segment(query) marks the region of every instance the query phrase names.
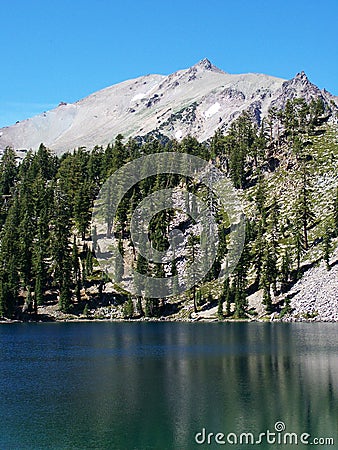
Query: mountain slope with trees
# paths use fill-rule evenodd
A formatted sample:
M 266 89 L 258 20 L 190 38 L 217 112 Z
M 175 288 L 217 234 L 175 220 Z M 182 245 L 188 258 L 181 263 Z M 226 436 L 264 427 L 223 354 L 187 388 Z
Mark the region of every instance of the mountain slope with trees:
M 58 156 L 41 144 L 37 152 L 30 152 L 18 163 L 14 149 L 7 147 L 0 164 L 0 218 L 1 236 L 0 259 L 0 317 L 24 320 L 46 320 L 80 318 L 139 318 L 197 319 L 206 311 L 214 311 L 217 319 L 286 319 L 292 317 L 294 308 L 299 319 L 338 320 L 335 311 L 326 316 L 315 310 L 301 312 L 292 302 L 295 288 L 303 276 L 322 262 L 325 271 L 335 273 L 335 261 L 332 257 L 338 238 L 338 141 L 337 126 L 332 123 L 336 109 L 319 96 L 310 99 L 298 98 L 287 100 L 282 109 L 272 108 L 258 126 L 253 110 L 244 111 L 230 126 L 225 134 L 220 127 L 209 140 L 202 143 L 190 136 L 177 140 L 162 141 L 151 136 L 142 141 L 117 135 L 114 143 L 105 147 L 97 146 L 90 151 L 83 148 Z M 242 199 L 246 215 L 246 240 L 239 263 L 229 279 L 220 284 L 215 282 L 226 253 L 228 239 L 227 220 L 222 209 L 214 207 L 219 230 L 219 251 L 213 267 L 199 284 L 183 294 L 168 298 L 156 299 L 147 297 L 146 285 L 141 296 L 133 297 L 109 281 L 98 265 L 95 256 L 97 250 L 97 230 L 91 230 L 91 213 L 94 201 L 104 181 L 116 170 L 137 157 L 163 151 L 189 153 L 211 162 L 230 178 Z M 130 217 L 140 200 L 157 189 L 183 187 L 207 202 L 217 203 L 205 186 L 194 183 L 188 177 L 161 174 L 142 180 L 129 191 L 120 204 L 115 218 L 107 216 L 107 227 L 114 231 L 120 251 L 139 272 L 154 277 L 169 276 L 183 270 L 198 257 L 198 246 L 203 244 L 196 235 L 193 222 L 170 210 L 156 214 L 150 223 L 149 238 L 157 250 L 166 249 L 168 235 L 174 222 L 184 234 L 185 254 L 178 254 L 170 264 L 150 263 L 136 251 L 130 239 Z M 261 306 L 254 308 L 249 301 L 254 293 Z M 124 278 L 124 266 L 115 268 L 119 278 Z

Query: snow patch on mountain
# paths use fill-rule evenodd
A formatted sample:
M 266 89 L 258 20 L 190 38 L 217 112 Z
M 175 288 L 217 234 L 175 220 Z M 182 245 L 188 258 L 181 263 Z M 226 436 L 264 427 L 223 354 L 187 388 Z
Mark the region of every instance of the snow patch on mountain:
M 182 138 L 183 134 L 184 133 L 180 130 L 177 130 L 175 133 L 175 137 L 178 141 L 179 140 Z
M 147 94 L 145 93 L 141 93 L 134 95 L 134 96 L 131 100 L 131 102 L 136 102 L 134 101 L 140 100 L 147 96 Z
M 209 118 L 215 114 L 219 111 L 221 107 L 219 103 L 220 102 L 216 102 L 216 103 L 209 107 L 205 113 L 204 113 L 206 118 Z

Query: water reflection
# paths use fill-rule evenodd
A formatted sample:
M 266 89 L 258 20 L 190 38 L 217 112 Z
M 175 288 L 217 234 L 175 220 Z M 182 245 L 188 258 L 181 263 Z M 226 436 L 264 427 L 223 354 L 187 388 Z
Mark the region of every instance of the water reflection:
M 0 383 L 1 398 L 5 399 L 0 407 L 1 416 L 9 419 L 1 425 L 7 440 L 0 448 L 13 446 L 19 416 L 21 423 L 21 442 L 27 444 L 27 448 L 43 448 L 43 442 L 53 443 L 52 448 L 178 449 L 198 448 L 193 436 L 204 427 L 212 432 L 237 433 L 252 431 L 255 435 L 268 429 L 273 431 L 275 422 L 282 419 L 288 430 L 300 433 L 307 432 L 314 436 L 331 436 L 337 439 L 338 393 L 337 329 L 335 324 L 180 324 L 174 323 L 114 324 L 52 324 L 32 327 L 26 332 L 0 328 L 2 355 L 1 370 L 6 370 L 6 376 Z M 22 379 L 34 380 L 29 386 L 29 390 L 20 388 Z

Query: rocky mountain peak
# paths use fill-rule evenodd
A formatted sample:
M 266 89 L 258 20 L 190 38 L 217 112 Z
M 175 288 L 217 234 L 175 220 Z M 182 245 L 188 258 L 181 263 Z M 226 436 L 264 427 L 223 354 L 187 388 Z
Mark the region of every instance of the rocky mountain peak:
M 221 73 L 225 73 L 220 69 L 216 67 L 216 66 L 212 64 L 210 60 L 206 58 L 203 58 L 203 59 L 193 66 L 193 68 L 205 70 L 209 71 L 213 71 Z
M 307 76 L 305 72 L 304 71 L 300 71 L 302 72 L 297 73 L 295 77 L 295 79 L 298 79 L 304 81 L 309 81 Z
M 313 98 L 321 98 L 326 105 L 330 104 L 331 100 L 335 103 L 334 98 L 330 93 L 322 91 L 314 84 L 309 80 L 305 72 L 301 71 L 295 75 L 295 77 L 289 80 L 285 81 L 282 85 L 281 90 L 277 94 L 276 98 L 271 102 L 271 106 L 280 109 L 284 108 L 287 100 L 295 98 L 303 98 L 306 102 L 310 102 Z
M 198 62 L 197 65 L 198 66 L 205 69 L 209 70 L 212 69 L 213 66 L 211 62 L 206 58 L 204 58 Z
M 312 83 L 311 82 L 304 71 L 300 71 L 302 72 L 297 73 L 294 78 L 293 78 L 286 83 L 288 83 L 293 86 L 297 86 L 302 89 L 314 89 L 318 91 L 319 91 L 318 87 Z

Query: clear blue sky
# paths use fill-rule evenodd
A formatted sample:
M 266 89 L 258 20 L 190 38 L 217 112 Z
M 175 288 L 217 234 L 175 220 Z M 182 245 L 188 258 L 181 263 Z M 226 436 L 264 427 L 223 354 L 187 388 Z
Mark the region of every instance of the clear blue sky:
M 206 56 L 218 67 L 230 73 L 259 72 L 289 79 L 303 69 L 312 82 L 338 96 L 338 0 L 262 0 L 168 0 L 109 0 L 84 1 L 58 0 L 52 3 L 48 0 L 1 0 L 0 5 L 0 128 L 56 106 L 60 101 L 73 102 L 95 91 L 123 80 L 150 73 L 167 74 L 192 65 Z

